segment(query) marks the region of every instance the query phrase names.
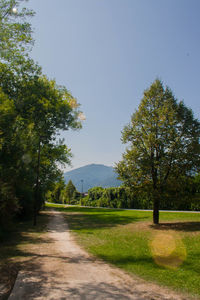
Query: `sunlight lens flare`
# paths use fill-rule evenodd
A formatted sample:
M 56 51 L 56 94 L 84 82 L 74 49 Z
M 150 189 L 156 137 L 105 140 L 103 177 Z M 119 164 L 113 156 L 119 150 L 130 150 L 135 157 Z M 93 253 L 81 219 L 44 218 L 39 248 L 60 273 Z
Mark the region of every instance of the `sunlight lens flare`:
M 157 265 L 171 269 L 176 269 L 183 263 L 186 258 L 186 249 L 182 241 L 181 237 L 177 234 L 168 232 L 169 233 L 158 233 L 154 234 L 152 239 L 149 244 L 153 259 Z
M 17 8 L 15 7 L 13 7 L 12 11 L 15 15 L 17 12 Z

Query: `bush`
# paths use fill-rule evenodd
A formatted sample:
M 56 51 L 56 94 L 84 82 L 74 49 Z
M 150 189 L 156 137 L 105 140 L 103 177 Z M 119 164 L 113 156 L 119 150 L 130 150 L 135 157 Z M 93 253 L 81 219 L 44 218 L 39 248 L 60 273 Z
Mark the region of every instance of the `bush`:
M 88 196 L 86 197 L 87 198 L 81 199 L 81 205 L 83 205 L 97 207 L 123 208 L 148 208 L 148 199 L 147 195 L 143 192 L 142 194 L 135 190 L 134 191 L 127 187 L 115 187 L 111 188 L 93 187 L 95 188 L 91 188 L 88 192 Z
M 86 206 L 97 207 L 122 208 L 139 209 L 152 209 L 153 203 L 151 196 L 151 186 L 147 183 L 144 185 L 139 187 L 133 188 L 125 187 L 125 186 L 109 188 L 96 187 L 92 188 L 88 191 L 88 196 L 80 200 L 80 204 Z M 159 209 L 176 210 L 200 210 L 200 194 L 199 181 L 194 184 L 193 178 L 178 178 L 175 183 L 173 181 L 165 192 Z
M 6 228 L 10 226 L 13 217 L 19 209 L 19 206 L 17 198 L 15 196 L 15 192 L 14 192 L 12 187 L 7 184 L 0 182 L 0 227 L 3 229 L 8 229 Z

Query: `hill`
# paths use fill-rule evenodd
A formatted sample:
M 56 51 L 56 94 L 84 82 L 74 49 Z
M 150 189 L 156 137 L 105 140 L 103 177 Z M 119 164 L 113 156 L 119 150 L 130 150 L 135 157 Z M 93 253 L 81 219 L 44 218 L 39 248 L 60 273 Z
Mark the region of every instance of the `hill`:
M 83 192 L 87 192 L 88 190 L 89 189 L 96 186 L 100 186 L 104 188 L 111 187 L 117 187 L 121 185 L 121 181 L 117 180 L 117 175 L 112 167 L 107 166 L 99 164 L 91 164 L 66 172 L 64 175 L 65 181 L 67 184 L 70 179 L 76 187 L 78 191 L 82 192 L 82 185 L 83 187 Z

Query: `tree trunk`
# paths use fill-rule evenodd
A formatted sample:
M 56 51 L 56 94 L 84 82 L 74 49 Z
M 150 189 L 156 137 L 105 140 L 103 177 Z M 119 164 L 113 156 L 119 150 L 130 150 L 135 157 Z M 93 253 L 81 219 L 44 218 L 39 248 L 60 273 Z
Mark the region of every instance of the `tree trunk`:
M 41 137 L 39 136 L 38 152 L 37 163 L 37 170 L 36 168 L 37 173 L 35 174 L 37 174 L 36 178 L 35 191 L 34 204 L 33 215 L 34 213 L 33 218 L 33 225 L 36 226 L 37 220 L 37 215 L 38 211 L 37 211 L 39 199 L 39 184 L 40 168 L 40 158 L 41 142 Z
M 153 208 L 153 223 L 155 224 L 159 224 L 159 207 L 160 201 L 158 195 L 154 195 Z

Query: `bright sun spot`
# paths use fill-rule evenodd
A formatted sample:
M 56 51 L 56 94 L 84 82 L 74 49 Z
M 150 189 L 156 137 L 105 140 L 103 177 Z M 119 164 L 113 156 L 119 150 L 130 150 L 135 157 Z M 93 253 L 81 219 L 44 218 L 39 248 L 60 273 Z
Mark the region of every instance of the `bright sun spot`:
M 164 267 L 172 269 L 177 269 L 183 262 L 186 258 L 186 249 L 184 245 L 180 236 L 179 235 L 172 232 L 169 232 L 165 233 L 156 233 L 149 244 L 153 258 L 156 263 L 157 264 Z
M 15 6 L 12 10 L 13 13 L 17 13 L 17 8 Z

